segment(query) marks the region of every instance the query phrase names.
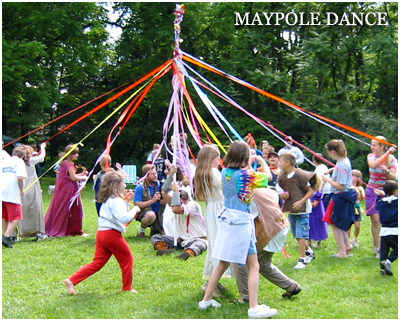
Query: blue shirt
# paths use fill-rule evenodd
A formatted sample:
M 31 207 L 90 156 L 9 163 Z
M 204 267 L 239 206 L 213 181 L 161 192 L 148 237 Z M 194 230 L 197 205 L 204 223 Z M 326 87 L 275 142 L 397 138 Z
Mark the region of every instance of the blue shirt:
M 345 188 L 341 190 L 336 188 L 332 186 L 332 192 L 334 193 L 345 192 L 353 188 L 352 185 L 352 167 L 349 159 L 347 157 L 337 162 L 334 171 L 332 175 L 332 180 L 333 180 L 339 184 L 345 185 Z
M 143 184 L 141 184 L 137 186 L 135 190 L 134 202 L 142 202 L 143 200 Z M 152 210 L 157 214 L 158 214 L 160 204 L 159 200 L 151 205 Z M 149 194 L 150 199 L 153 198 L 154 195 L 156 191 L 154 187 L 148 185 L 149 191 L 150 196 Z M 157 182 L 157 189 L 159 192 L 160 188 L 160 184 L 161 183 Z

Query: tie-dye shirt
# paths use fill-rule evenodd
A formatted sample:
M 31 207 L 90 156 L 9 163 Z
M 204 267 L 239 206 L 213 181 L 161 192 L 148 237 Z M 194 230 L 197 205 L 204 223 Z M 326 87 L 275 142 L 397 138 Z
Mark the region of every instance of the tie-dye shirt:
M 268 187 L 268 176 L 263 172 L 257 172 L 253 170 L 241 170 L 237 178 L 236 187 L 237 194 L 239 198 L 243 203 L 248 204 L 252 203 L 253 197 L 253 189 L 258 188 L 264 187 Z M 229 182 L 234 173 L 239 169 L 236 168 L 226 168 L 226 178 Z

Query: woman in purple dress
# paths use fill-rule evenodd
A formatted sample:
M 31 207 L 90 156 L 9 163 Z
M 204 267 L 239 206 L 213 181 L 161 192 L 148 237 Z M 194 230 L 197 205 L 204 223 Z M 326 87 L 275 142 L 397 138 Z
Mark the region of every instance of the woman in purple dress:
M 317 191 L 310 199 L 313 208 L 310 216 L 309 224 L 310 228 L 309 233 L 309 244 L 311 247 L 311 240 L 317 241 L 317 247 L 321 247 L 321 242 L 328 238 L 328 224 L 322 220 L 323 216 L 325 215 L 325 211 L 324 206 L 322 201 L 323 197 L 323 193 L 321 191 Z
M 45 218 L 45 228 L 46 234 L 52 237 L 59 236 L 64 236 L 87 235 L 82 231 L 83 219 L 83 203 L 79 194 L 70 205 L 70 201 L 74 196 L 78 189 L 78 182 L 86 180 L 88 171 L 78 174 L 74 162 L 79 158 L 79 149 L 76 147 L 62 163 L 56 183 L 55 192 Z M 68 145 L 65 149 L 65 153 L 67 153 L 74 148 L 74 145 Z

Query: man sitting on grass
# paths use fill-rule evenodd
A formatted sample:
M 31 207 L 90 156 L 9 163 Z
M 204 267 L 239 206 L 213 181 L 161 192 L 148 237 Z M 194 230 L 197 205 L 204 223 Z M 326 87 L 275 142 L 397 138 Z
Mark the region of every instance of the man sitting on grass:
M 154 249 L 157 250 L 157 255 L 171 254 L 174 250 L 175 237 L 177 240 L 177 244 L 179 247 L 184 249 L 184 252 L 175 257 L 177 258 L 185 260 L 192 256 L 197 256 L 207 249 L 207 242 L 205 221 L 202 215 L 201 207 L 197 202 L 190 200 L 187 192 L 183 190 L 179 190 L 177 185 L 174 183 L 171 184 L 172 180 L 172 176 L 176 171 L 176 167 L 174 166 L 170 168 L 170 173 L 162 188 L 162 195 L 166 203 L 170 204 L 175 215 L 176 228 L 175 235 L 154 235 L 151 239 Z M 172 198 L 168 193 L 170 186 L 173 192 Z

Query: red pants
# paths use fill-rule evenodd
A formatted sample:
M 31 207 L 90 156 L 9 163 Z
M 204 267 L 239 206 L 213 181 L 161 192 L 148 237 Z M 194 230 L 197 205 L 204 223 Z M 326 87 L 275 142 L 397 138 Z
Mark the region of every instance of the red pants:
M 130 248 L 127 242 L 119 231 L 112 229 L 113 230 L 99 231 L 97 232 L 96 241 L 96 248 L 93 262 L 86 265 L 69 278 L 74 285 L 79 283 L 103 268 L 113 254 L 120 265 L 122 271 L 123 291 L 128 291 L 132 290 L 133 269 L 134 263 L 134 258 Z

